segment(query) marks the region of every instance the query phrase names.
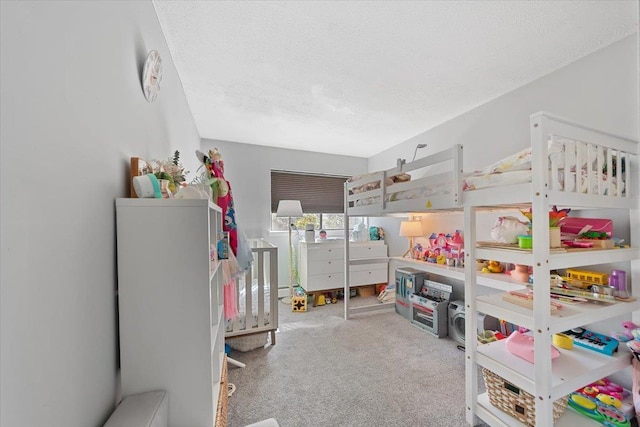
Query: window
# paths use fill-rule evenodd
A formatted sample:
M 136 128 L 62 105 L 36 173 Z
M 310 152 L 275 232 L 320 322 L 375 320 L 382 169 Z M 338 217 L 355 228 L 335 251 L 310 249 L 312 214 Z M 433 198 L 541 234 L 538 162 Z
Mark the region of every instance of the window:
M 303 217 L 293 219 L 297 230 L 304 230 L 307 224 L 314 224 L 315 230 L 344 230 L 344 183 L 349 177 L 271 170 L 271 222 L 273 231 L 286 231 L 288 227 L 288 218 L 276 217 L 277 206 L 280 200 L 300 200 L 304 214 Z M 363 222 L 363 218 L 351 217 L 349 223 L 349 229 L 352 229 L 355 224 Z

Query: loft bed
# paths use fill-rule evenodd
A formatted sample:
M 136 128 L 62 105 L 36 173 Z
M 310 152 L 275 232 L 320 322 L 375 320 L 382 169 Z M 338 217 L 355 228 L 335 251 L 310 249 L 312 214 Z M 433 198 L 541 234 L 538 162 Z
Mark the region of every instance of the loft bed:
M 469 207 L 513 206 L 534 205 L 536 194 L 547 193 L 546 203 L 553 199 L 556 205 L 587 207 L 610 207 L 634 209 L 638 204 L 638 144 L 634 140 L 597 131 L 545 112 L 540 112 L 530 116 L 531 143 L 529 147 L 477 171 L 464 173 L 463 168 L 463 146 L 456 145 L 435 154 L 410 162 L 398 158 L 396 167 L 385 170 L 352 177 L 345 184 L 345 225 L 351 216 L 382 216 L 412 212 L 461 211 Z M 348 299 L 345 299 L 345 318 L 349 318 L 349 312 L 374 310 L 387 307 L 382 305 L 349 308 Z M 345 295 L 349 286 L 349 270 L 345 264 Z M 349 241 L 348 230 L 345 230 L 345 241 Z M 349 247 L 348 242 L 345 250 L 348 256 Z M 509 191 L 496 191 L 498 187 Z M 544 134 L 539 133 L 544 126 Z M 539 213 L 538 217 L 548 215 Z

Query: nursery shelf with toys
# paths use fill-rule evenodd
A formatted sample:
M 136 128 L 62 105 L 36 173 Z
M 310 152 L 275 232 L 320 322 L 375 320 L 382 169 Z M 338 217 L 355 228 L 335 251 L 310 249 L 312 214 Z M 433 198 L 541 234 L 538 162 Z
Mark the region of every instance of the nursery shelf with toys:
M 478 395 L 477 384 L 482 368 L 489 371 L 500 378 L 513 389 L 522 390 L 533 396 L 529 410 L 535 412 L 535 425 L 589 425 L 591 420 L 566 408 L 566 396 L 596 380 L 630 367 L 631 353 L 609 337 L 602 336 L 607 343 L 618 348 L 617 352 L 603 353 L 600 344 L 592 350 L 576 345 L 569 349 L 552 347 L 553 335 L 614 318 L 638 318 L 640 305 L 634 297 L 620 302 L 613 297 L 603 296 L 601 301 L 579 301 L 551 297 L 551 270 L 600 265 L 619 263 L 631 278 L 632 296 L 637 296 L 640 279 L 640 252 L 637 247 L 640 237 L 637 220 L 640 211 L 638 175 L 618 174 L 616 178 L 626 180 L 626 193 L 617 195 L 616 201 L 607 200 L 612 190 L 603 192 L 602 185 L 565 195 L 552 180 L 555 170 L 550 163 L 552 142 L 566 138 L 577 141 L 576 164 L 586 163 L 587 175 L 598 169 L 611 171 L 613 165 L 621 172 L 620 157 L 625 159 L 627 172 L 638 170 L 639 143 L 546 116 L 532 116 L 530 128 L 534 171 L 532 185 L 528 191 L 520 195 L 520 202 L 528 202 L 534 225 L 531 231 L 534 244 L 532 249 L 502 247 L 477 240 L 476 217 L 480 209 L 474 206 L 465 206 L 465 217 L 466 263 L 481 259 L 494 259 L 518 265 L 531 266 L 533 285 L 525 291 L 478 295 L 475 284 L 482 281 L 476 269 L 465 269 L 465 301 L 468 313 L 481 312 L 518 325 L 529 331 L 524 342 L 507 339 L 480 345 L 474 340 L 466 340 L 467 420 L 471 424 L 476 416 L 491 425 L 523 425 L 488 402 L 494 392 L 490 387 L 487 395 Z M 552 248 L 549 230 L 551 213 L 555 204 L 580 208 L 626 209 L 629 215 L 630 243 L 636 247 L 613 249 Z M 466 330 L 475 330 L 477 325 L 476 315 L 466 315 Z M 487 195 L 482 205 L 495 205 L 496 200 Z M 599 159 L 588 164 L 587 156 Z M 563 399 L 565 403 L 560 411 L 557 406 Z M 564 156 L 571 154 L 565 144 Z M 624 203 L 617 203 L 617 198 L 624 199 Z

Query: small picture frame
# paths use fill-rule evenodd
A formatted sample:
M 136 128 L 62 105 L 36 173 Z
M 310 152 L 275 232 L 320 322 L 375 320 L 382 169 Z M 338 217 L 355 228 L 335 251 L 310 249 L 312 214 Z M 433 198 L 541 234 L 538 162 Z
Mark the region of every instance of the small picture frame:
M 133 185 L 133 178 L 137 176 L 141 176 L 151 172 L 150 165 L 144 160 L 138 157 L 131 157 L 130 160 L 130 198 L 138 198 Z

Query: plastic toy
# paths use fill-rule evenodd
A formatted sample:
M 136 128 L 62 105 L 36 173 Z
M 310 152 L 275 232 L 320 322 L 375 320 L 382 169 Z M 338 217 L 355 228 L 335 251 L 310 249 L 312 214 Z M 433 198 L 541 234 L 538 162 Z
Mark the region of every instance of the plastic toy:
M 509 352 L 531 363 L 534 363 L 534 338 L 531 336 L 522 334 L 518 331 L 514 331 L 506 340 L 506 347 Z M 551 358 L 554 359 L 560 356 L 560 352 L 553 346 L 551 348 Z
M 573 410 L 607 426 L 612 427 L 630 427 L 630 421 L 626 415 L 615 407 L 607 404 L 600 400 L 575 391 L 569 395 L 568 404 Z
M 504 266 L 503 266 L 498 262 L 499 261 L 491 260 L 486 267 L 482 268 L 481 272 L 488 273 L 503 273 L 504 271 Z
M 608 286 L 609 275 L 605 273 L 574 269 L 568 269 L 566 272 L 567 277 L 571 279 L 579 280 L 583 282 L 605 286 Z

